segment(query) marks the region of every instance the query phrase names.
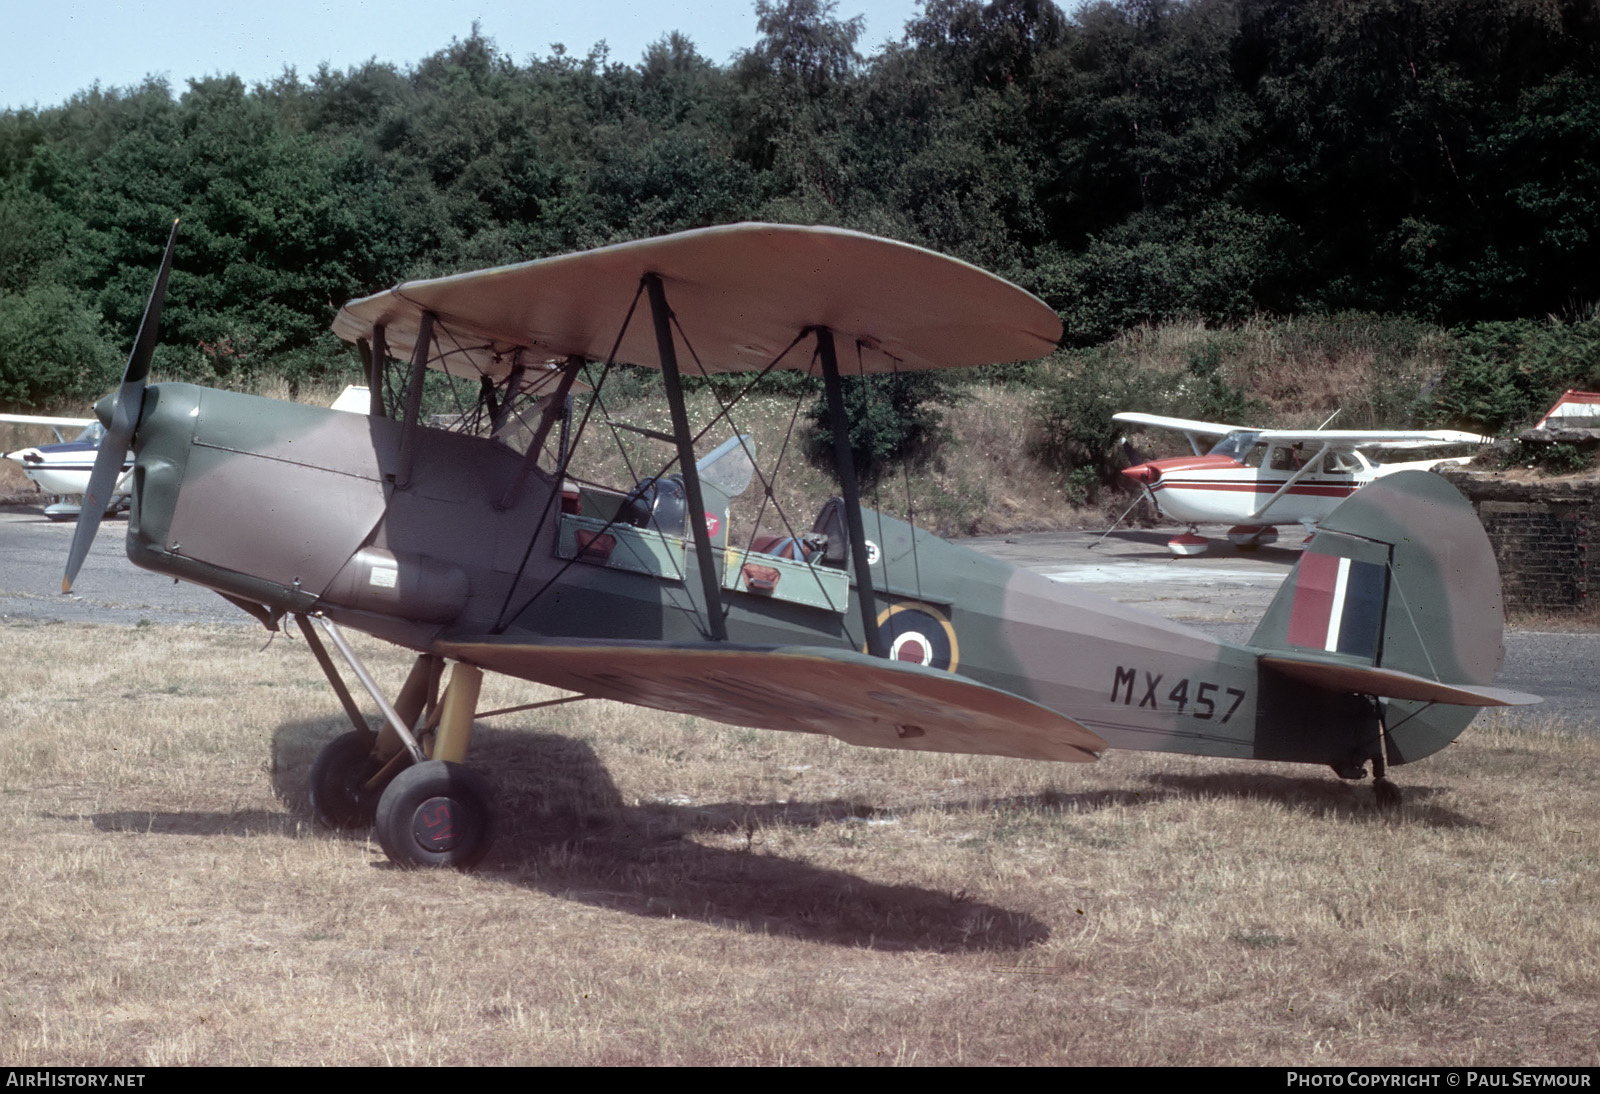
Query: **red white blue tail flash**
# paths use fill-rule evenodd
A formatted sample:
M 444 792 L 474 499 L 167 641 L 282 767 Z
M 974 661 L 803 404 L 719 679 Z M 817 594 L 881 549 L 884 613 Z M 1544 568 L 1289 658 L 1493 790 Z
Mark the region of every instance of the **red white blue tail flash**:
M 1378 655 L 1386 587 L 1385 566 L 1374 563 L 1309 551 L 1304 554 L 1299 565 L 1287 637 L 1291 645 L 1346 654 L 1374 660 Z

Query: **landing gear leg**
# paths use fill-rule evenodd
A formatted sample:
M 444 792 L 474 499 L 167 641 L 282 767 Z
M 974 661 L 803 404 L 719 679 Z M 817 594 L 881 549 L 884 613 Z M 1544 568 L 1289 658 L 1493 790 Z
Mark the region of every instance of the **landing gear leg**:
M 1380 704 L 1379 723 L 1380 734 L 1378 751 L 1372 758 L 1371 763 L 1376 801 L 1381 811 L 1388 812 L 1398 811 L 1403 802 L 1402 791 L 1387 777 L 1388 763 L 1388 740 L 1386 724 L 1383 719 Z
M 322 749 L 312 767 L 308 787 L 315 818 L 326 827 L 339 830 L 367 828 L 373 824 L 382 790 L 402 767 L 404 744 L 394 729 L 386 724 L 375 734 L 369 727 L 340 680 L 341 696 L 355 729 L 336 738 Z M 404 724 L 414 725 L 437 705 L 439 679 L 444 661 L 435 655 L 419 655 L 394 707 Z
M 404 769 L 383 792 L 376 811 L 376 834 L 386 854 L 395 864 L 406 867 L 471 867 L 488 851 L 492 837 L 491 794 L 485 780 L 461 764 L 466 754 L 483 673 L 475 666 L 457 663 L 439 706 L 439 723 L 433 743 L 432 758 Z

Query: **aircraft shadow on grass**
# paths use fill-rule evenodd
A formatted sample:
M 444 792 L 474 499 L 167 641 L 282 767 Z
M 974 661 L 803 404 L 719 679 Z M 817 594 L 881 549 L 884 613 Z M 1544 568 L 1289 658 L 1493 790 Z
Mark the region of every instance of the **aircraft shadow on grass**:
M 589 744 L 561 735 L 480 727 L 475 731 L 503 803 L 495 848 L 480 868 L 482 876 L 634 915 L 693 919 L 737 929 L 842 945 L 895 951 L 964 952 L 1023 950 L 1047 940 L 1049 927 L 1032 915 L 913 885 L 886 885 L 774 854 L 762 846 L 774 828 L 815 828 L 852 819 L 866 821 L 886 813 L 858 800 L 683 804 L 657 800 L 629 806 Z M 1311 777 L 1229 772 L 1203 775 L 1152 775 L 1147 791 L 1096 789 L 1074 794 L 1060 791 L 942 803 L 945 810 L 1089 813 L 1117 806 L 1148 806 L 1177 797 L 1218 797 L 1277 802 L 1314 815 L 1389 823 L 1397 816 L 1377 809 L 1360 788 Z M 282 725 L 273 738 L 273 787 L 289 812 L 259 810 L 166 812 L 132 810 L 94 814 L 89 818 L 99 831 L 200 836 L 299 836 L 315 830 L 305 783 L 316 751 L 339 723 L 320 719 Z M 1426 802 L 1432 788 L 1419 787 L 1403 815 L 1404 823 L 1447 828 L 1478 826 L 1470 817 Z M 742 833 L 748 837 L 743 848 L 712 848 L 693 840 L 694 833 Z
M 1277 802 L 1297 812 L 1318 817 L 1337 817 L 1375 823 L 1390 823 L 1402 818 L 1409 825 L 1446 829 L 1483 827 L 1481 822 L 1430 801 L 1438 792 L 1437 788 L 1425 786 L 1408 787 L 1404 814 L 1378 807 L 1370 783 L 1331 783 L 1328 779 L 1249 772 L 1198 775 L 1157 774 L 1150 777 L 1149 782 L 1158 789 L 1156 795 L 1223 798 Z
M 577 901 L 642 916 L 693 919 L 737 929 L 849 946 L 895 951 L 968 952 L 1021 950 L 1046 941 L 1050 930 L 1035 916 L 933 889 L 881 884 L 763 850 L 756 834 L 781 826 L 814 827 L 862 814 L 861 806 L 845 801 L 693 806 L 658 800 L 629 806 L 589 744 L 555 734 L 479 727 L 474 731 L 500 802 L 494 848 L 478 869 L 481 875 Z M 294 814 L 272 831 L 311 831 L 313 824 L 306 783 L 314 756 L 338 723 L 316 720 L 283 725 L 273 736 L 273 790 Z M 710 848 L 691 838 L 696 832 L 748 831 L 751 838 L 744 848 Z M 367 839 L 364 830 L 347 838 Z

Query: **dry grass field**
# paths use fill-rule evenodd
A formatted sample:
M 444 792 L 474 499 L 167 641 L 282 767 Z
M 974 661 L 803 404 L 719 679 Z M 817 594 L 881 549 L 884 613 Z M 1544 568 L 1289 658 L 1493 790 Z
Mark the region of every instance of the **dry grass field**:
M 321 833 L 310 823 L 303 782 L 318 746 L 342 730 L 336 704 L 298 638 L 239 628 L 98 627 L 0 623 L 0 673 L 7 682 L 0 732 L 0 791 L 12 823 L 0 854 L 0 1058 L 11 1064 L 613 1064 L 858 1063 L 1207 1064 L 1600 1064 L 1600 738 L 1482 720 L 1452 749 L 1397 773 L 1408 800 L 1396 816 L 1322 770 L 1117 753 L 1086 767 L 858 750 L 827 740 L 739 730 L 593 702 L 482 723 L 473 754 L 502 797 L 497 847 L 476 874 L 399 872 L 365 838 Z M 401 652 L 363 641 L 363 655 L 392 688 L 407 665 Z M 483 709 L 538 697 L 537 689 L 493 679 Z

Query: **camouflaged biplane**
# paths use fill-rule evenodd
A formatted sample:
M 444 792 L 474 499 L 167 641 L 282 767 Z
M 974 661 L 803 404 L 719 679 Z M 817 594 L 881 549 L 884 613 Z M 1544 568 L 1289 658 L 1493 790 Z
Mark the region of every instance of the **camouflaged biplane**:
M 359 415 L 176 383 L 145 385 L 174 244 L 171 240 L 120 389 L 99 407 L 109 431 L 68 560 L 64 589 L 79 570 L 126 448 L 135 453 L 127 552 L 137 565 L 211 588 L 270 628 L 294 616 L 354 725 L 321 752 L 310 777 L 316 815 L 331 826 L 374 825 L 386 854 L 402 865 L 471 865 L 487 850 L 491 817 L 488 785 L 465 765 L 485 669 L 601 698 L 751 727 L 829 734 L 856 745 L 1083 762 L 1113 747 L 1322 764 L 1351 779 L 1371 768 L 1382 794 L 1397 798 L 1386 769 L 1425 757 L 1456 738 L 1481 707 L 1533 699 L 1490 687 L 1500 659 L 1502 622 L 1497 566 L 1471 509 L 1445 481 L 1424 473 L 1390 476 L 1327 516 L 1249 643 L 1235 645 L 1024 572 L 862 506 L 848 446 L 840 376 L 962 367 L 1040 357 L 1056 348 L 1062 326 L 1048 305 L 976 267 L 916 247 L 835 229 L 737 223 L 397 287 L 344 305 L 333 329 L 359 347 L 371 376 L 371 413 Z M 737 397 L 700 433 L 691 432 L 682 376 L 797 369 L 822 378 L 841 492 L 815 513 L 744 522 L 781 533 L 730 535 L 732 505 L 772 509 L 772 472 L 731 424 Z M 607 487 L 584 478 L 582 453 L 608 377 L 621 364 L 661 369 L 672 429 L 643 430 L 671 448 L 669 465 Z M 410 677 L 391 702 L 343 640 L 346 626 L 417 651 Z M 421 399 L 429 369 L 446 372 L 471 405 L 450 430 L 423 423 Z M 370 728 L 320 635 L 325 635 L 382 712 L 380 730 Z M 713 427 L 732 438 L 699 455 Z

